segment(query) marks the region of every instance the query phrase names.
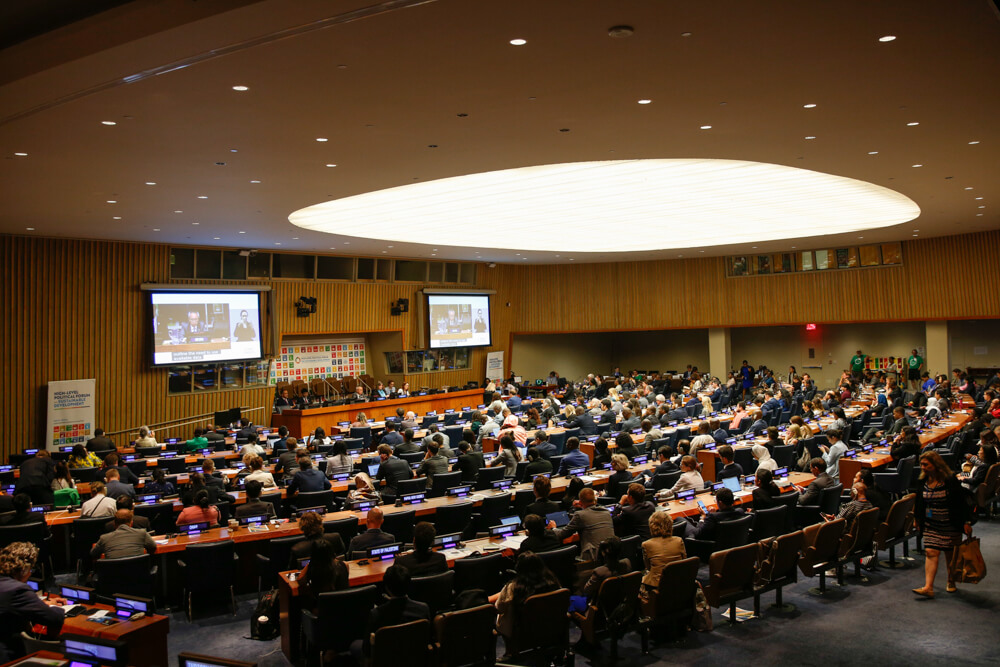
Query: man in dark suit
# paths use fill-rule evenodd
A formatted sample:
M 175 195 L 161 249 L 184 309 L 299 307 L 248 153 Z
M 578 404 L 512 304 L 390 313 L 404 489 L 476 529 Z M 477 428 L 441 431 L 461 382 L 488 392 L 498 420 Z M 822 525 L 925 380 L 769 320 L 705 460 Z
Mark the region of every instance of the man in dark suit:
M 273 453 L 277 454 L 282 451 L 289 449 L 287 444 L 288 432 L 287 428 L 283 425 L 278 428 L 279 439 L 273 443 Z
M 427 476 L 428 489 L 434 486 L 434 476 L 449 472 L 450 466 L 446 457 L 439 453 L 439 446 L 437 441 L 432 441 L 427 447 L 426 455 L 420 466 L 417 470 L 417 476 Z
M 534 514 L 544 518 L 547 515 L 561 510 L 561 506 L 549 498 L 551 491 L 551 483 L 548 477 L 538 476 L 533 480 L 533 490 L 535 497 L 535 502 L 528 505 L 525 511 L 525 515 Z
M 264 502 L 260 500 L 263 487 L 262 483 L 254 478 L 245 483 L 246 503 L 237 506 L 234 514 L 234 518 L 239 519 L 249 516 L 256 516 L 265 515 L 272 519 L 276 516 L 273 504 L 269 502 Z
M 622 412 L 621 430 L 625 432 L 630 432 L 640 427 L 641 421 L 639 416 L 634 414 L 631 409 L 627 407 L 623 407 Z
M 836 481 L 826 473 L 827 465 L 821 457 L 817 457 L 810 460 L 810 470 L 815 478 L 806 489 L 796 486 L 800 494 L 798 502 L 801 505 L 818 505 L 822 490 L 836 484 Z
M 34 504 L 52 504 L 54 500 L 51 484 L 55 476 L 54 464 L 50 454 L 47 450 L 40 450 L 36 455 L 29 458 L 22 463 L 19 469 L 19 475 L 16 485 L 16 493 L 26 493 Z
M 762 411 L 758 409 L 753 411 L 750 416 L 754 420 L 746 433 L 753 433 L 759 436 L 765 431 L 769 424 L 764 420 Z
M 402 432 L 403 442 L 397 445 L 393 448 L 396 454 L 402 454 L 415 453 L 421 451 L 420 446 L 413 440 L 414 436 L 414 430 L 411 428 L 407 428 Z
M 90 451 L 94 452 L 102 456 L 109 451 L 114 451 L 116 448 L 115 444 L 103 434 L 105 433 L 103 429 L 95 429 L 94 433 L 94 437 L 89 440 L 86 444 L 86 448 Z
M 681 470 L 671 459 L 674 454 L 669 445 L 664 445 L 657 450 L 658 464 L 653 470 L 653 476 L 661 474 L 667 474 Z
M 576 407 L 576 415 L 574 419 L 568 426 L 571 428 L 579 427 L 581 435 L 585 436 L 594 435 L 596 432 L 596 425 L 591 415 L 581 406 Z
M 560 462 L 560 466 L 557 475 L 565 475 L 571 469 L 580 467 L 589 468 L 590 464 L 590 460 L 588 456 L 579 450 L 579 439 L 575 437 L 571 437 L 566 440 L 565 449 L 566 453 Z
M 91 558 L 95 560 L 103 556 L 110 559 L 138 556 L 147 553 L 151 555 L 156 552 L 156 544 L 146 530 L 133 527 L 133 511 L 126 509 L 118 509 L 114 517 L 115 530 L 102 535 L 91 551 Z
M 58 606 L 66 601 L 53 596 L 44 602 L 26 583 L 38 556 L 38 549 L 34 545 L 23 542 L 16 542 L 0 550 L 0 659 L 4 662 L 25 655 L 21 635 L 22 631 L 29 631 L 33 625 L 45 625 L 47 636 L 58 637 L 64 620 L 64 610 Z
M 575 513 L 568 524 L 561 530 L 556 533 L 561 541 L 579 532 L 580 538 L 581 553 L 580 560 L 585 561 L 590 561 L 595 559 L 598 547 L 603 540 L 614 536 L 614 528 L 611 514 L 606 510 L 596 506 L 596 493 L 592 488 L 586 487 L 580 492 L 579 501 L 582 508 Z M 550 521 L 549 528 L 554 529 L 556 524 Z
M 534 435 L 534 440 L 531 446 L 535 447 L 538 451 L 541 457 L 546 460 L 550 460 L 552 456 L 557 455 L 557 448 L 549 440 L 548 434 L 542 430 L 537 430 Z
M 391 544 L 395 542 L 394 536 L 381 530 L 381 526 L 383 522 L 383 511 L 376 506 L 368 510 L 366 517 L 367 530 L 363 533 L 357 535 L 351 540 L 347 550 L 348 558 L 352 558 L 354 554 L 359 554 L 373 547 Z
M 602 424 L 608 423 L 609 424 L 615 424 L 617 420 L 616 414 L 612 408 L 612 403 L 610 399 L 606 398 L 601 401 L 601 405 L 603 409 L 599 423 Z
M 678 404 L 671 410 L 668 414 L 667 422 L 674 421 L 681 422 L 689 416 L 686 409 L 682 405 Z
M 390 421 L 385 421 L 385 432 L 380 440 L 380 444 L 385 444 L 394 447 L 403 443 L 404 439 L 398 432 L 395 422 Z
M 315 492 L 331 489 L 331 483 L 322 472 L 314 468 L 311 458 L 306 457 L 302 457 L 298 459 L 299 471 L 295 473 L 294 477 L 287 487 L 287 495 L 291 496 L 298 492 Z
M 283 389 L 280 395 L 274 401 L 275 412 L 280 412 L 277 408 L 289 408 L 294 406 L 294 400 L 289 395 L 288 389 Z
M 136 494 L 133 484 L 125 484 L 120 481 L 120 475 L 117 468 L 109 468 L 106 473 L 106 493 L 107 497 L 116 499 L 120 496 L 124 495 L 134 499 Z
M 413 478 L 413 473 L 412 468 L 404 461 L 393 455 L 392 448 L 388 445 L 382 444 L 377 449 L 381 462 L 377 477 L 379 481 L 385 480 L 385 490 L 384 495 L 389 496 L 395 496 L 398 481 Z
M 655 505 L 646 499 L 646 489 L 642 484 L 633 483 L 628 486 L 627 493 L 621 498 L 618 506 L 612 515 L 615 532 L 622 537 L 637 534 L 643 541 L 650 539 L 649 518 L 655 510 Z
M 537 514 L 529 513 L 525 516 L 524 523 L 526 537 L 518 549 L 518 555 L 527 551 L 538 553 L 553 550 L 563 546 L 555 531 L 546 527 L 544 517 Z
M 430 619 L 430 610 L 427 604 L 410 599 L 407 595 L 410 586 L 411 576 L 407 568 L 403 565 L 393 565 L 388 568 L 383 577 L 382 582 L 388 599 L 370 611 L 367 630 L 364 635 L 363 647 L 365 655 L 370 655 L 370 637 L 381 628 L 408 623 L 419 620 Z
M 285 478 L 291 479 L 297 471 L 297 455 L 296 451 L 297 447 L 297 441 L 295 437 L 290 436 L 286 439 L 287 449 L 280 454 L 273 470 L 273 474 L 277 480 L 279 475 L 283 474 Z
M 120 460 L 117 452 L 108 452 L 104 458 L 104 464 L 101 471 L 106 481 L 108 479 L 107 474 L 109 470 L 114 469 L 118 471 L 120 480 L 125 484 L 136 485 L 138 482 L 138 478 L 128 466 L 120 465 Z
M 729 477 L 739 477 L 743 475 L 743 470 L 741 466 L 734 462 L 734 451 L 732 447 L 728 445 L 723 445 L 717 449 L 719 456 L 723 465 L 721 469 L 716 474 L 716 478 L 720 481 Z
M 220 474 L 215 471 L 215 465 L 213 459 L 207 458 L 203 460 L 202 471 L 204 478 L 204 483 L 210 494 L 211 502 L 215 503 L 219 501 L 229 502 L 235 504 L 236 498 L 226 492 L 225 481 Z
M 462 472 L 462 482 L 474 482 L 478 474 L 478 469 L 487 467 L 482 453 L 473 451 L 469 442 L 463 440 L 458 444 L 459 454 L 456 464 L 457 469 Z
M 226 437 L 225 435 L 217 431 L 215 426 L 208 424 L 205 430 L 204 436 L 214 448 L 216 443 L 224 442 Z
M 717 444 L 723 444 L 729 436 L 727 430 L 722 428 L 719 420 L 713 417 L 709 422 L 711 433 Z
M 716 502 L 719 508 L 703 516 L 696 525 L 693 533 L 690 537 L 701 540 L 715 540 L 719 523 L 740 518 L 745 514 L 743 508 L 733 508 L 734 498 L 733 492 L 727 488 L 722 488 L 716 494 Z
M 116 500 L 116 505 L 117 511 L 126 510 L 133 513 L 132 520 L 132 526 L 137 529 L 141 529 L 151 533 L 151 525 L 148 518 L 134 514 L 134 503 L 132 498 L 126 495 L 121 495 Z M 117 527 L 114 518 L 105 525 L 105 533 L 113 532 Z

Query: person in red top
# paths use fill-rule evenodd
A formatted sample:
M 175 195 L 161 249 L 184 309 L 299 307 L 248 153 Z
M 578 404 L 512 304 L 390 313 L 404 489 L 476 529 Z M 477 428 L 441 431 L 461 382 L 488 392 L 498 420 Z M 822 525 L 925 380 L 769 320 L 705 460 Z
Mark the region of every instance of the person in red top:
M 210 505 L 209 500 L 208 490 L 202 489 L 195 494 L 192 505 L 184 508 L 181 512 L 176 521 L 176 525 L 183 525 L 207 522 L 211 527 L 219 525 L 220 514 L 219 510 L 214 505 Z

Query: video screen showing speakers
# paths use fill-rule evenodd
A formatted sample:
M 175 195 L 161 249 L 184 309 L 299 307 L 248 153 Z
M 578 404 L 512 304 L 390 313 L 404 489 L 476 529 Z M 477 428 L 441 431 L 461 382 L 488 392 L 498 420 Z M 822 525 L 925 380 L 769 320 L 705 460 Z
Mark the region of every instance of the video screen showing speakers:
M 260 312 L 260 292 L 163 292 L 150 292 L 152 309 L 153 365 L 160 366 L 206 362 L 222 362 L 260 359 L 262 355 Z
M 457 347 L 467 347 L 488 346 L 492 344 L 490 318 L 489 295 L 481 294 L 428 294 L 428 328 L 429 348 L 434 349 Z

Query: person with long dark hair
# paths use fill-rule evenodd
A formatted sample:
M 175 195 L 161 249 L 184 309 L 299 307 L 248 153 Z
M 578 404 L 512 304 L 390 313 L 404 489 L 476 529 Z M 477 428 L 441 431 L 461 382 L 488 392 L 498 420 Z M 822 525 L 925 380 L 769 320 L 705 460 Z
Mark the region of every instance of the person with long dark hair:
M 919 460 L 922 486 L 917 494 L 914 515 L 919 531 L 922 535 L 925 552 L 925 582 L 923 586 L 912 590 L 915 594 L 929 598 L 934 598 L 934 581 L 943 551 L 948 559 L 953 550 L 961 541 L 963 532 L 971 536 L 970 511 L 964 497 L 964 492 L 959 481 L 938 453 L 933 450 L 922 454 Z M 950 593 L 957 589 L 949 571 L 946 591 Z
M 203 487 L 196 492 L 191 500 L 191 504 L 185 507 L 178 516 L 176 523 L 178 526 L 183 525 L 206 522 L 212 527 L 219 525 L 220 513 L 218 508 L 210 504 L 208 491 Z
M 781 489 L 773 482 L 773 474 L 770 469 L 764 468 L 756 470 L 755 477 L 756 486 L 752 493 L 752 506 L 754 510 L 762 510 L 772 508 L 781 504 L 778 499 L 781 494 Z
M 538 555 L 530 551 L 522 554 L 517 559 L 515 575 L 503 588 L 500 592 L 490 596 L 489 601 L 496 605 L 499 616 L 497 622 L 498 631 L 508 642 L 513 633 L 515 615 L 519 613 L 526 600 L 534 595 L 558 590 L 561 586 L 559 581 Z

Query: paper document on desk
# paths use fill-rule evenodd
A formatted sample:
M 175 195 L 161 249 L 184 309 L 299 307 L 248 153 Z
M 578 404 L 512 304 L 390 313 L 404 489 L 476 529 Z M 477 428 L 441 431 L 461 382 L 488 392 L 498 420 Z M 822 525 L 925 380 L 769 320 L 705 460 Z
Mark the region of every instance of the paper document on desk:
M 584 475 L 579 478 L 585 483 L 591 483 L 597 480 L 598 478 L 599 477 L 588 475 Z
M 463 558 L 471 553 L 471 550 L 464 548 L 452 548 L 443 550 L 441 552 L 447 559 L 452 560 L 459 558 Z
M 866 462 L 870 463 L 875 461 L 875 459 L 874 458 L 866 457 L 858 457 L 856 460 L 860 462 Z
M 497 545 L 504 549 L 510 549 L 514 550 L 518 549 L 527 537 L 527 535 L 513 535 L 504 539 L 504 540 Z
M 153 541 L 159 545 L 165 545 L 169 543 L 169 539 L 158 539 Z

